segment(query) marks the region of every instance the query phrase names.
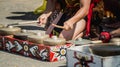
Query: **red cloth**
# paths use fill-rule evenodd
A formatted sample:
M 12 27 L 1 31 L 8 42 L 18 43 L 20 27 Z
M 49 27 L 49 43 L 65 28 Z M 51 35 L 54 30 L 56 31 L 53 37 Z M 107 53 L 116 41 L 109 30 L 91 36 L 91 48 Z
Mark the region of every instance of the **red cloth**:
M 89 36 L 90 35 L 90 31 L 91 23 L 92 11 L 95 6 L 95 3 L 99 2 L 101 0 L 93 0 L 90 5 L 89 12 L 87 16 L 88 20 L 87 19 L 86 31 L 86 36 Z

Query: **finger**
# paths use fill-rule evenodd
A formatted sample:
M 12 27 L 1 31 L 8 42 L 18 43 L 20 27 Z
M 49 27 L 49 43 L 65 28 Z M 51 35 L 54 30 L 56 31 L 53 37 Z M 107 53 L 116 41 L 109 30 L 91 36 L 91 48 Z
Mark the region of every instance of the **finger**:
M 65 29 L 64 26 L 57 25 L 52 23 L 53 26 L 58 28 Z
M 39 25 L 42 25 L 44 22 L 44 18 L 40 18 L 39 21 Z
M 69 30 L 72 28 L 68 27 L 70 26 L 64 25 L 64 30 L 68 31 Z
M 73 26 L 71 26 L 67 23 L 64 23 L 65 30 L 69 30 L 73 29 Z

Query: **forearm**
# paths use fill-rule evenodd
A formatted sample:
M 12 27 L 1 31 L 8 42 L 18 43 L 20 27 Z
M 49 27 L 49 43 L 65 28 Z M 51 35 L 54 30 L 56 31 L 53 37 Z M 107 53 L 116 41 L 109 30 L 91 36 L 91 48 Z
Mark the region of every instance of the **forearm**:
M 71 22 L 73 24 L 79 21 L 85 17 L 85 15 L 86 17 L 89 11 L 90 4 L 91 0 L 80 0 L 81 6 L 80 8 L 73 17 L 68 20 L 67 22 Z
M 120 28 L 117 29 L 110 32 L 110 33 L 112 37 L 120 37 Z
M 88 9 L 84 8 L 82 8 L 77 11 L 77 12 L 73 17 L 68 20 L 69 23 L 69 21 L 72 22 L 74 24 L 82 19 L 86 16 L 87 16 L 88 12 Z

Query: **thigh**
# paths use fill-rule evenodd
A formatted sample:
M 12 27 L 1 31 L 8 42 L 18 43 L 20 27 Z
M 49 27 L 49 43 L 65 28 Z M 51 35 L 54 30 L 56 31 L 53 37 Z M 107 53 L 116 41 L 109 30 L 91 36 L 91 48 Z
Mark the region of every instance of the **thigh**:
M 78 22 L 77 22 L 74 30 L 72 39 L 76 39 L 76 38 L 79 34 L 83 33 L 83 32 L 85 29 L 86 25 L 86 21 L 83 19 L 81 20 Z

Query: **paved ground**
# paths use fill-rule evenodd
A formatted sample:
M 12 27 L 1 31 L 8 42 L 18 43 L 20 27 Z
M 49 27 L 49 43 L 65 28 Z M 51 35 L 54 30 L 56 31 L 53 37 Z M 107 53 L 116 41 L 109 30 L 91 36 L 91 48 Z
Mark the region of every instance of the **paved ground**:
M 29 21 L 36 20 L 38 16 L 33 14 L 32 12 L 35 8 L 39 7 L 42 3 L 42 0 L 0 0 L 0 24 L 8 24 L 20 22 L 25 21 Z M 33 59 L 26 57 L 14 54 L 8 53 L 9 52 L 0 51 L 0 67 L 66 67 L 66 63 L 65 61 L 55 62 L 46 62 L 34 59 Z

